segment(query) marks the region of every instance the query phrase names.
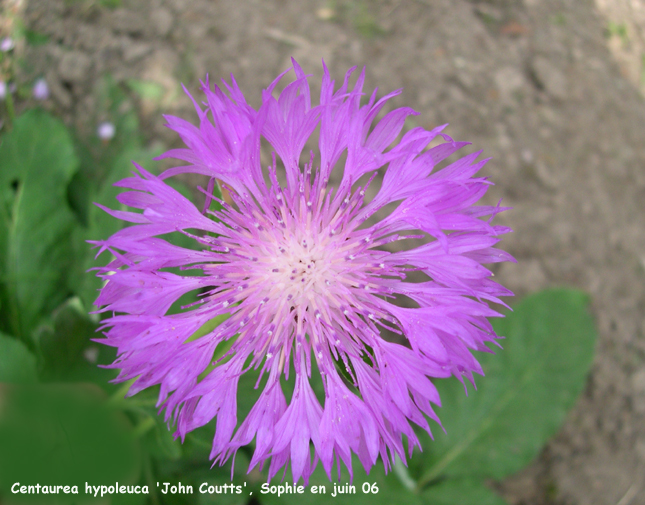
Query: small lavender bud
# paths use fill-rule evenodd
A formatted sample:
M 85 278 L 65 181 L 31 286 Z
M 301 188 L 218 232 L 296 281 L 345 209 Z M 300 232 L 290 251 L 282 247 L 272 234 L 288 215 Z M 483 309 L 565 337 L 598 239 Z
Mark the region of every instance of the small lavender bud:
M 35 100 L 43 101 L 49 98 L 49 88 L 47 83 L 44 78 L 40 78 L 35 81 L 32 91 L 32 94 Z

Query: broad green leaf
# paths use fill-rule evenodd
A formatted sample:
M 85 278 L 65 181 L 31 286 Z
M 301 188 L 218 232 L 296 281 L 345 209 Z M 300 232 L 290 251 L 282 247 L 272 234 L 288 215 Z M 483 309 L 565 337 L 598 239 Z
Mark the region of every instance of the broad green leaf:
M 109 368 L 105 368 L 105 366 L 113 363 L 116 357 L 115 349 L 98 343 L 92 343 L 85 348 L 82 354 L 72 367 L 63 374 L 59 380 L 66 382 L 83 382 L 92 383 L 99 386 L 108 393 L 112 393 L 118 389 L 119 385 L 111 382 L 119 374 L 116 370 Z
M 40 385 L 36 386 L 16 386 L 2 391 L 2 414 L 0 422 L 0 492 L 8 496 L 8 489 L 14 482 L 37 483 L 44 485 L 75 485 L 84 486 L 85 482 L 96 485 L 110 485 L 117 481 L 124 484 L 138 482 L 140 473 L 140 450 L 132 436 L 129 422 L 123 414 L 109 409 L 103 400 L 104 394 L 98 387 L 91 385 Z M 85 490 L 79 486 L 79 497 Z
M 2 329 L 26 340 L 43 316 L 59 305 L 67 297 L 66 280 L 70 267 L 74 264 L 74 249 L 70 237 L 78 223 L 69 207 L 67 200 L 67 185 L 79 166 L 69 134 L 63 124 L 43 111 L 31 110 L 17 119 L 12 131 L 4 136 L 0 151 L 0 323 Z
M 74 375 L 78 368 L 85 368 L 89 366 L 88 360 L 84 355 L 88 349 L 97 345 L 90 340 L 96 337 L 97 324 L 90 320 L 85 309 L 78 297 L 70 299 L 54 311 L 50 323 L 39 328 L 36 334 L 40 352 L 40 359 L 42 363 L 42 375 L 45 380 L 65 380 Z M 108 374 L 106 380 L 113 378 L 113 374 L 105 370 Z
M 422 492 L 421 496 L 423 504 L 440 505 L 508 505 L 508 503 L 500 496 L 485 486 L 483 482 L 475 478 L 456 478 L 454 479 L 448 479 L 428 488 Z
M 453 378 L 438 382 L 443 408 L 438 412 L 447 434 L 436 428 L 434 443 L 426 436 L 422 443 L 427 452 L 413 459 L 413 472 L 421 487 L 438 478 L 449 476 L 480 477 L 501 479 L 519 470 L 531 462 L 560 427 L 567 413 L 583 389 L 593 357 L 596 335 L 593 321 L 588 309 L 588 297 L 580 291 L 567 289 L 550 289 L 530 296 L 515 306 L 514 311 L 494 324 L 497 334 L 507 336 L 496 355 L 478 355 L 486 375 L 477 379 L 478 391 L 470 390 L 467 398 L 463 386 Z
M 23 343 L 14 337 L 10 337 L 0 333 L 0 383 L 25 383 L 36 382 L 36 359 Z
M 143 438 L 143 442 L 151 455 L 156 458 L 161 459 L 178 460 L 182 455 L 182 445 L 179 439 L 175 439 L 173 432 L 163 420 L 163 415 L 159 415 L 152 413 L 154 424 L 153 428 L 147 432 Z

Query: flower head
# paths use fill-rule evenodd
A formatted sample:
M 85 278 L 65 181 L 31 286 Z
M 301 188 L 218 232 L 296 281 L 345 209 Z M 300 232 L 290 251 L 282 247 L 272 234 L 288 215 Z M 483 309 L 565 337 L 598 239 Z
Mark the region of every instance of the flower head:
M 249 106 L 234 80 L 223 89 L 202 82 L 206 109 L 195 103 L 200 123 L 199 128 L 177 117 L 167 117 L 168 126 L 179 134 L 188 148 L 171 150 L 163 156 L 187 162 L 156 177 L 143 169 L 117 184 L 130 190 L 119 195 L 119 202 L 144 212 L 105 211 L 133 224 L 96 245 L 116 256 L 99 274 L 107 281 L 95 303 L 114 315 L 104 320 L 105 343 L 118 348 L 118 358 L 112 366 L 122 370 L 117 380 L 135 379 L 130 394 L 160 384 L 159 404 L 180 437 L 216 418 L 211 458 L 221 464 L 255 439 L 251 468 L 269 461 L 269 478 L 290 462 L 293 480 L 308 479 L 319 459 L 329 476 L 334 460 L 350 466 L 354 452 L 368 471 L 381 455 L 386 471 L 398 456 L 405 461 L 404 434 L 410 451 L 420 444 L 411 423 L 430 431 L 428 418 L 438 421 L 432 406 L 441 403 L 431 379 L 455 375 L 460 381 L 482 371 L 471 350 L 490 352 L 485 343 L 498 339 L 486 317 L 500 315 L 486 305 L 512 293 L 492 281 L 484 263 L 513 260 L 510 255 L 493 247 L 509 229 L 490 223 L 500 206 L 474 206 L 491 183 L 475 176 L 488 160 L 477 161 L 478 153 L 470 154 L 438 170 L 437 165 L 468 143 L 452 141 L 440 126 L 430 131 L 414 127 L 395 144 L 412 109 L 400 107 L 373 124 L 384 105 L 397 91 L 377 100 L 376 90 L 362 107 L 364 71 L 350 90 L 350 69 L 338 91 L 325 68 L 319 105 L 312 107 L 307 77 L 294 60 L 295 79 L 274 99 L 274 90 L 283 73 L 263 93 L 259 111 Z M 211 177 L 205 208 L 201 211 L 163 180 L 186 171 Z M 237 420 L 238 379 L 252 369 L 260 370 L 259 398 L 245 418 Z M 182 294 L 198 290 L 199 302 L 171 316 L 167 310 Z M 195 250 L 178 247 L 159 237 L 178 230 L 201 246 Z M 209 210 L 216 178 L 227 187 L 233 202 L 219 201 L 218 210 Z M 301 161 L 302 148 L 319 127 L 318 154 Z M 260 141 L 269 142 L 275 154 L 265 173 L 260 165 Z M 403 241 L 413 233 L 427 237 L 425 244 L 407 249 L 388 245 Z M 386 168 L 379 191 L 367 202 L 367 187 L 382 166 Z M 425 273 L 423 282 L 409 282 L 408 274 L 415 270 Z M 291 376 L 294 390 L 288 401 L 282 383 Z M 331 188 L 332 171 L 340 169 L 339 186 Z M 192 276 L 169 272 L 172 266 L 191 270 Z M 388 215 L 376 221 L 376 214 L 396 203 Z M 444 141 L 426 150 L 437 137 Z M 282 170 L 287 184 L 278 181 Z M 313 388 L 322 382 L 319 396 Z

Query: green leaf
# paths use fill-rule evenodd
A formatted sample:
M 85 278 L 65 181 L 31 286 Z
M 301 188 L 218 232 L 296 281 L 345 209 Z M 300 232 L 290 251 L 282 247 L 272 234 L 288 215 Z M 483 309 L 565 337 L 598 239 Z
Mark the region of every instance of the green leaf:
M 88 363 L 83 354 L 88 348 L 97 345 L 90 341 L 96 337 L 97 324 L 90 320 L 84 307 L 77 297 L 69 300 L 53 312 L 51 324 L 39 328 L 36 334 L 41 356 L 42 368 L 42 374 L 46 380 L 66 380 L 80 367 L 87 367 Z M 113 373 L 108 372 L 107 380 L 113 379 Z
M 479 479 L 466 479 L 448 479 L 426 489 L 422 494 L 422 502 L 434 505 L 509 505 L 504 499 L 488 488 Z
M 50 312 L 67 298 L 66 282 L 69 269 L 74 263 L 74 250 L 70 239 L 77 222 L 67 203 L 67 185 L 79 166 L 69 134 L 63 123 L 42 111 L 32 109 L 17 119 L 12 131 L 5 136 L 0 151 L 0 328 L 26 341 L 43 316 Z
M 163 97 L 164 91 L 163 87 L 158 83 L 151 81 L 133 79 L 129 79 L 127 82 L 128 87 L 142 98 L 157 102 Z
M 79 496 L 84 495 L 84 482 L 95 485 L 110 485 L 117 481 L 124 484 L 132 484 L 138 482 L 140 471 L 140 450 L 132 436 L 129 422 L 123 414 L 107 408 L 102 391 L 95 385 L 40 385 L 8 388 L 4 390 L 2 400 L 3 414 L 0 420 L 0 490 L 6 496 L 11 485 L 16 482 L 46 485 L 79 485 Z M 43 498 L 35 495 L 36 501 Z
M 174 437 L 173 432 L 163 420 L 163 415 L 158 415 L 155 409 L 151 414 L 154 424 L 153 428 L 147 432 L 143 438 L 143 443 L 150 454 L 155 458 L 162 459 L 178 460 L 182 455 L 182 445 L 180 440 Z
M 596 338 L 594 324 L 588 309 L 588 297 L 580 291 L 567 289 L 551 289 L 530 296 L 515 306 L 515 311 L 494 324 L 497 334 L 506 336 L 503 349 L 492 355 L 478 356 L 487 376 L 477 380 L 478 390 L 466 396 L 460 383 L 453 379 L 439 381 L 438 386 L 444 406 L 439 413 L 447 433 L 436 430 L 434 443 L 426 436 L 422 443 L 427 450 L 423 458 L 417 456 L 412 463 L 420 488 L 441 477 L 457 476 L 501 479 L 521 469 L 534 459 L 548 440 L 558 431 L 567 413 L 583 389 L 592 361 Z
M 15 338 L 0 333 L 0 383 L 25 383 L 36 382 L 36 359 L 22 342 Z

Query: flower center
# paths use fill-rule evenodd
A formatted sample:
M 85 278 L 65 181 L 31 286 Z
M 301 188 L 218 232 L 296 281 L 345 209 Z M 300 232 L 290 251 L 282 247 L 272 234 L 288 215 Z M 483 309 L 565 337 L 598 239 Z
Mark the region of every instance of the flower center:
M 292 235 L 284 237 L 282 241 L 278 241 L 272 255 L 265 258 L 268 267 L 267 280 L 290 299 L 297 303 L 306 302 L 314 294 L 318 296 L 324 296 L 333 276 L 337 274 L 332 267 L 328 252 L 317 244 L 316 237 L 299 238 Z

